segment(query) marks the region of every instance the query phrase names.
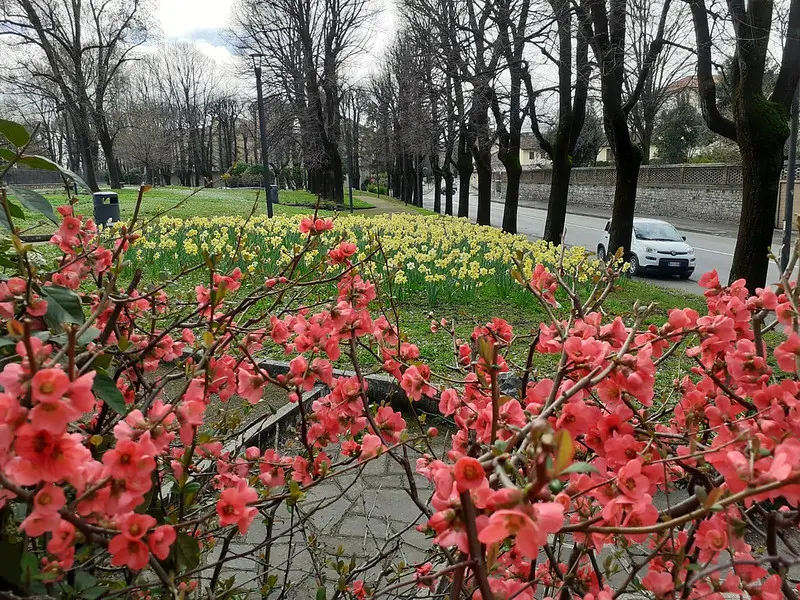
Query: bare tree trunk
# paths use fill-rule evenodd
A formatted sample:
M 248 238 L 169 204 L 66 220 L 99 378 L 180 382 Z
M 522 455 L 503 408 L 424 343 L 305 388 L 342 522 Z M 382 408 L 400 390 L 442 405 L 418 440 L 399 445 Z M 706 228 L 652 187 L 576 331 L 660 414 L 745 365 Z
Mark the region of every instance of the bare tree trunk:
M 497 156 L 505 168 L 507 180 L 502 229 L 509 233 L 517 233 L 517 219 L 519 200 L 519 191 L 522 169 L 520 162 L 520 131 L 510 131 L 506 144 L 502 144 Z
M 641 161 L 641 154 L 636 146 L 631 146 L 630 153 L 616 156 L 616 177 L 614 201 L 609 239 L 609 252 L 614 253 L 619 248 L 623 248 L 623 255 L 625 260 L 629 260 L 631 256 L 630 250 L 639 173 Z
M 568 196 L 571 173 L 571 161 L 569 155 L 565 157 L 558 155 L 559 159 L 554 159 L 552 164 L 551 181 L 548 203 L 548 209 L 543 239 L 554 244 L 560 244 L 562 240 L 566 217 Z
M 96 175 L 95 158 L 92 147 L 93 143 L 91 137 L 91 133 L 88 129 L 88 115 L 83 115 L 84 118 L 74 119 L 75 129 L 75 137 L 79 147 L 83 165 L 83 174 L 86 182 L 92 192 L 99 191 Z
M 491 152 L 489 148 L 481 148 L 475 152 L 476 169 L 478 176 L 478 191 L 477 218 L 476 220 L 479 225 L 491 225 L 491 185 L 492 181 Z
M 442 192 L 441 188 L 443 180 L 443 171 L 439 165 L 439 155 L 431 153 L 430 160 L 431 168 L 434 178 L 434 194 L 433 211 L 441 215 L 441 200 Z

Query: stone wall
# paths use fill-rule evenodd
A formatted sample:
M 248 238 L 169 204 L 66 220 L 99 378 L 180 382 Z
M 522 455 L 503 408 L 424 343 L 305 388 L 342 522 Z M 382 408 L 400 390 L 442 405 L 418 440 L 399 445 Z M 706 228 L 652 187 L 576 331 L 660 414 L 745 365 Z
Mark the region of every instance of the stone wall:
M 675 217 L 712 222 L 721 222 L 738 225 L 741 208 L 741 187 L 687 186 L 665 187 L 651 187 L 639 186 L 637 194 L 636 210 L 638 214 L 650 216 Z M 610 216 L 615 187 L 602 185 L 580 185 L 572 184 L 570 188 L 568 202 L 570 207 L 580 207 L 608 209 Z M 550 184 L 533 183 L 520 183 L 520 201 L 548 202 Z M 505 182 L 499 182 L 497 189 L 501 198 L 505 191 Z

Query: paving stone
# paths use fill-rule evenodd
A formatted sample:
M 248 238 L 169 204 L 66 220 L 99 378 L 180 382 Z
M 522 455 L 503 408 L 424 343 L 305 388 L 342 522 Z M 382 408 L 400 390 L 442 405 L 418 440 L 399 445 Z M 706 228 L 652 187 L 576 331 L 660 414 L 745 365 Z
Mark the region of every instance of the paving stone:
M 662 491 L 657 491 L 653 498 L 653 504 L 661 511 L 681 503 L 683 501 L 692 495 L 687 490 L 681 489 L 671 489 L 668 494 Z
M 361 558 L 373 556 L 380 550 L 380 546 L 372 539 L 368 537 L 342 536 L 335 536 L 325 542 L 334 550 L 340 546 L 343 548 L 344 552 L 343 556 L 348 558 L 354 555 Z
M 357 499 L 353 504 L 353 512 L 359 512 L 366 515 L 381 517 L 386 517 L 407 525 L 422 518 L 420 510 L 405 490 L 386 488 L 384 489 L 369 489 L 365 491 L 361 499 Z
M 303 503 L 299 507 L 303 514 L 308 516 L 309 521 L 322 533 L 329 533 L 341 519 L 349 510 L 353 502 L 344 496 L 341 496 L 337 489 L 336 496 L 323 498 L 315 501 L 307 501 Z
M 386 454 L 370 461 L 365 464 L 363 473 L 366 475 L 382 475 L 387 474 L 388 462 L 393 460 Z

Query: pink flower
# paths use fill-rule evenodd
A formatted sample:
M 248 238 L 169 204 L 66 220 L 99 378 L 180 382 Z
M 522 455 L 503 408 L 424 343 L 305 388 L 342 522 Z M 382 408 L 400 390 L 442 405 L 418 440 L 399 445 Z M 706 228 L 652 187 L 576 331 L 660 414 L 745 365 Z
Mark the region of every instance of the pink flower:
M 222 491 L 216 506 L 216 510 L 221 526 L 236 524 L 242 534 L 246 532 L 258 512 L 257 508 L 246 506 L 258 500 L 258 494 L 255 489 L 248 486 L 246 480 L 240 479 L 235 487 L 228 488 Z
M 447 389 L 442 392 L 439 403 L 439 410 L 444 416 L 449 416 L 455 413 L 461 405 L 461 402 L 456 391 L 452 389 Z
M 382 443 L 379 436 L 371 434 L 366 434 L 362 440 L 361 449 L 361 453 L 358 460 L 367 460 L 376 456 L 377 456 L 382 448 Z
M 73 406 L 82 413 L 90 412 L 94 408 L 95 402 L 95 398 L 92 389 L 96 372 L 91 371 L 73 380 L 70 384 L 66 394 Z
M 699 558 L 701 562 L 706 563 L 715 559 L 719 554 L 727 548 L 729 543 L 725 523 L 720 519 L 714 518 L 714 519 L 702 521 L 698 527 L 695 539 L 697 548 L 700 549 Z
M 406 429 L 406 423 L 401 414 L 395 411 L 389 406 L 381 406 L 378 410 L 375 416 L 375 421 L 384 438 L 393 443 L 399 442 L 401 434 Z
M 152 471 L 156 466 L 154 458 L 146 453 L 144 447 L 140 444 L 130 440 L 120 440 L 114 448 L 109 450 L 103 455 L 103 464 L 107 466 L 117 479 L 126 479 L 149 478 Z
M 132 539 L 123 534 L 119 534 L 112 538 L 108 545 L 108 549 L 112 556 L 111 564 L 117 566 L 126 566 L 133 571 L 139 571 L 147 565 L 149 558 L 148 548 L 141 539 Z
M 32 316 L 37 317 L 41 317 L 46 314 L 48 305 L 46 301 L 38 296 L 34 296 L 31 300 L 27 308 L 27 312 Z
M 476 489 L 482 486 L 485 480 L 485 471 L 482 465 L 477 459 L 470 457 L 462 457 L 455 463 L 454 474 L 457 487 L 460 492 Z
M 67 549 L 71 547 L 75 539 L 75 535 L 76 529 L 72 524 L 65 520 L 61 519 L 57 527 L 52 532 L 52 536 L 47 545 L 48 552 L 57 555 L 64 553 Z
M 256 404 L 262 399 L 265 380 L 260 375 L 256 374 L 250 365 L 244 365 L 237 370 L 238 385 L 237 388 L 237 393 L 244 398 L 251 404 Z
M 65 494 L 62 488 L 51 484 L 45 484 L 34 497 L 34 511 L 41 515 L 50 514 L 56 514 L 60 509 L 64 507 L 66 500 Z
M 81 434 L 64 434 L 56 435 L 44 429 L 37 429 L 28 423 L 17 428 L 14 446 L 17 457 L 6 466 L 6 473 L 19 485 L 34 485 L 42 481 L 55 483 L 60 481 L 73 479 L 77 475 L 79 468 L 92 461 L 91 454 L 81 443 Z
M 44 513 L 33 511 L 22 522 L 19 527 L 23 531 L 30 537 L 38 537 L 48 532 L 55 531 L 58 527 L 61 517 L 56 513 Z
M 658 571 L 651 568 L 642 580 L 642 584 L 644 588 L 652 592 L 658 598 L 666 598 L 669 593 L 674 589 L 674 584 L 672 575 L 668 572 L 664 571 Z
M 650 488 L 650 482 L 646 475 L 642 474 L 642 463 L 641 459 L 633 459 L 620 469 L 617 479 L 617 487 L 627 496 L 633 500 L 639 499 L 647 493 Z
M 408 396 L 410 398 L 416 401 L 420 400 L 427 385 L 427 383 L 416 366 L 410 366 L 405 372 L 401 380 L 401 386 Z
M 532 506 L 533 518 L 521 509 L 505 509 L 494 512 L 489 518 L 488 524 L 480 531 L 478 536 L 480 541 L 485 544 L 491 544 L 500 542 L 511 536 L 515 536 L 516 547 L 523 556 L 530 559 L 535 559 L 539 550 L 547 541 L 547 535 L 558 532 L 563 523 L 563 505 L 553 502 L 536 504 Z
M 54 434 L 65 433 L 68 423 L 80 417 L 81 413 L 74 408 L 70 403 L 60 400 L 50 402 L 42 402 L 33 407 L 29 414 L 31 423 L 36 429 L 46 430 Z
M 121 534 L 130 539 L 135 540 L 142 539 L 149 529 L 156 524 L 156 520 L 149 515 L 130 512 L 122 516 L 118 521 L 118 525 Z
M 81 228 L 81 220 L 72 216 L 65 216 L 62 221 L 61 225 L 55 235 L 59 236 L 62 240 L 68 244 L 72 244 L 77 242 L 77 236 Z
M 26 280 L 20 277 L 11 277 L 6 283 L 8 287 L 9 292 L 16 296 L 20 296 L 24 294 L 27 289 L 27 284 Z
M 51 368 L 38 370 L 31 381 L 31 395 L 33 402 L 56 402 L 60 400 L 69 387 L 70 382 L 68 376 L 61 369 Z
M 793 331 L 790 336 L 783 342 L 776 347 L 774 351 L 774 356 L 780 369 L 788 373 L 794 373 L 797 369 L 797 360 L 800 355 L 800 336 Z
M 168 525 L 162 525 L 155 528 L 152 533 L 148 536 L 148 544 L 151 551 L 158 559 L 165 560 L 169 554 L 171 545 L 176 541 L 176 533 L 173 527 Z
M 699 278 L 698 284 L 702 287 L 707 289 L 720 288 L 720 283 L 717 271 L 715 269 L 705 273 Z

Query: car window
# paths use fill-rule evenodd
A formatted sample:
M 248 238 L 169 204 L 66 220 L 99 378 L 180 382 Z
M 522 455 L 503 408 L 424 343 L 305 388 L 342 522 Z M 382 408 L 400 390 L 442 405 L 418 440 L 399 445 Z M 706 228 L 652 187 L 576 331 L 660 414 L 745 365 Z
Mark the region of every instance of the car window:
M 682 237 L 674 227 L 668 223 L 658 222 L 643 222 L 634 225 L 634 232 L 638 240 L 663 241 L 683 241 Z
M 607 232 L 611 231 L 610 230 L 610 226 L 611 222 L 609 219 L 606 224 L 604 230 Z

